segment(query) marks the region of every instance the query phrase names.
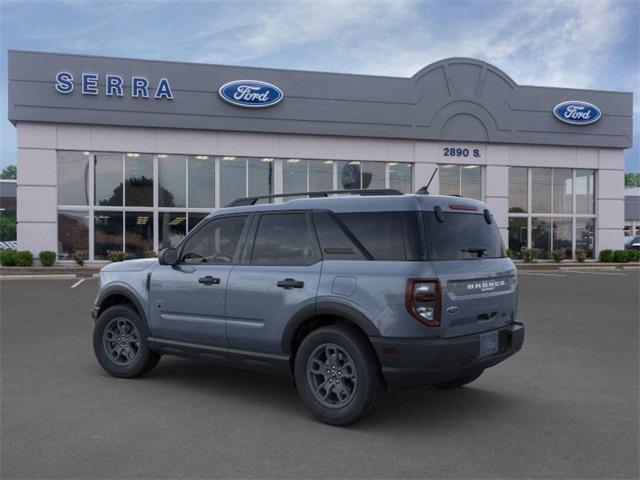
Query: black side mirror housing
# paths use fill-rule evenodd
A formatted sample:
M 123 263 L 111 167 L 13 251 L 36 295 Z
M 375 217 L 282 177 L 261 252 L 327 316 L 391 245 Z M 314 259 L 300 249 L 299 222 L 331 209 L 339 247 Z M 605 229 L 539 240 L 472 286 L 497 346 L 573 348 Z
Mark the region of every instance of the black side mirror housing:
M 160 265 L 168 265 L 172 266 L 178 263 L 178 254 L 177 249 L 173 248 L 167 248 L 160 251 L 159 257 L 159 261 Z

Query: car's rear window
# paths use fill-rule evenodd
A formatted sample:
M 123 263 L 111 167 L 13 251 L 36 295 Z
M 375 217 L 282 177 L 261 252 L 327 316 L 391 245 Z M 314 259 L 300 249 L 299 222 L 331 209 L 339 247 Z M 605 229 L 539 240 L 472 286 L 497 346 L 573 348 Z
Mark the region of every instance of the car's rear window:
M 492 258 L 498 258 L 506 256 L 498 227 L 493 219 L 489 225 L 483 214 L 467 213 L 442 213 L 442 222 L 438 220 L 433 212 L 423 213 L 429 260 L 458 260 Z

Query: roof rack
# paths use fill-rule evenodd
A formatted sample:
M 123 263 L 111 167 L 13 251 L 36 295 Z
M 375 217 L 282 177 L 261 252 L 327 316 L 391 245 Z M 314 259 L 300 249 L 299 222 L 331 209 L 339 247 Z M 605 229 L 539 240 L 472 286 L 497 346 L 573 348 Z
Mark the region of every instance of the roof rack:
M 310 192 L 286 193 L 269 195 L 245 197 L 236 199 L 227 205 L 227 207 L 250 206 L 256 204 L 258 200 L 265 199 L 292 197 L 307 197 L 311 198 L 326 197 L 335 194 L 346 194 L 366 196 L 393 195 L 405 195 L 401 191 L 394 189 L 349 189 L 345 190 L 318 191 Z

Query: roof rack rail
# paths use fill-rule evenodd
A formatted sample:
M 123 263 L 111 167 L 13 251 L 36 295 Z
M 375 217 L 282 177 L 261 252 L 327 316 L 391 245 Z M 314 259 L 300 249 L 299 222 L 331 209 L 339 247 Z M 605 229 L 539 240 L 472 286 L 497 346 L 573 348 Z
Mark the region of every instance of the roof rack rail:
M 353 195 L 358 194 L 362 196 L 387 195 L 404 195 L 404 193 L 395 189 L 347 189 L 345 190 L 341 190 L 319 191 L 309 192 L 287 193 L 257 196 L 244 197 L 236 199 L 229 203 L 226 207 L 250 206 L 256 204 L 258 200 L 267 199 L 291 197 L 300 197 L 300 196 L 312 198 L 323 197 L 327 197 L 334 194 L 349 194 Z

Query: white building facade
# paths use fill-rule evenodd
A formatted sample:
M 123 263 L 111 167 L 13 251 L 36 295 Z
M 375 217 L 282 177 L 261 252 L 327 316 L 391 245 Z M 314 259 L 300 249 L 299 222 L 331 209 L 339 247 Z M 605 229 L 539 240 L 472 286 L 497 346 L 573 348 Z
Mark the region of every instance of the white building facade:
M 393 188 L 407 193 L 416 191 L 432 177 L 430 194 L 455 194 L 483 200 L 490 206 L 506 243 L 517 257 L 520 248 L 563 249 L 570 259 L 578 248 L 595 257 L 600 250 L 622 248 L 624 220 L 624 150 L 631 146 L 631 94 L 519 86 L 495 67 L 473 59 L 449 59 L 426 67 L 410 79 L 187 64 L 23 52 L 9 52 L 9 117 L 18 130 L 17 247 L 33 251 L 54 250 L 62 261 L 81 249 L 92 260 L 106 260 L 109 250 L 123 250 L 134 258 L 175 244 L 208 213 L 241 196 L 355 188 Z M 281 92 L 273 106 L 230 104 L 219 87 L 248 78 L 257 80 L 254 92 L 268 92 L 252 100 L 272 102 L 273 86 Z M 583 123 L 565 122 L 560 105 L 573 102 L 568 109 L 581 112 Z

